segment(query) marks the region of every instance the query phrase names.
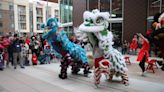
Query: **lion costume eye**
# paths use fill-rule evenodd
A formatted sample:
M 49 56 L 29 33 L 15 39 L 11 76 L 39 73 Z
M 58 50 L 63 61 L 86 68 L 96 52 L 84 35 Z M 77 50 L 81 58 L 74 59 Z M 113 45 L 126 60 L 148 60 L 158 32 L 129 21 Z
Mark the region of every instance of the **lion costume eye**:
M 102 25 L 103 24 L 105 19 L 103 17 L 99 16 L 98 16 L 95 21 L 95 24 L 98 25 Z
M 90 19 L 85 19 L 85 21 L 91 23 L 92 25 L 93 21 L 90 17 Z
M 85 19 L 86 22 L 88 22 L 88 19 Z
M 51 26 L 56 26 L 55 22 L 53 22 L 52 21 Z

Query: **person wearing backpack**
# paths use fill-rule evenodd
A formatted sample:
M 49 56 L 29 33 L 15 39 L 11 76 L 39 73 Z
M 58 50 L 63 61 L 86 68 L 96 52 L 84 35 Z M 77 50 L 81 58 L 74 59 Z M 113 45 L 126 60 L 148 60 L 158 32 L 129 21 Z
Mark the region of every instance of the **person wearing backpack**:
M 19 60 L 20 67 L 23 68 L 24 68 L 24 61 L 20 59 L 22 59 L 21 56 L 21 43 L 19 39 L 17 34 L 14 34 L 14 40 L 12 45 L 13 49 L 13 57 L 14 65 L 14 69 L 18 68 L 17 67 L 18 61 L 16 60 Z

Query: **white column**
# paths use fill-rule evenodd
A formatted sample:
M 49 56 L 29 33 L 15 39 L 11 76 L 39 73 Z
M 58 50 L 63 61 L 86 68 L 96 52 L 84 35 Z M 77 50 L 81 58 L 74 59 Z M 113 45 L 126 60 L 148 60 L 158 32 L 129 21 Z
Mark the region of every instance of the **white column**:
M 15 32 L 18 32 L 18 13 L 17 4 L 14 4 L 14 18 L 15 22 L 14 20 L 15 24 L 14 22 L 15 26 Z
M 33 31 L 34 33 L 37 32 L 37 28 L 35 27 L 37 27 L 36 18 L 36 4 L 34 2 L 33 7 Z
M 26 32 L 30 32 L 30 27 L 29 22 L 30 24 L 29 17 L 30 17 L 29 10 L 29 3 L 26 7 Z

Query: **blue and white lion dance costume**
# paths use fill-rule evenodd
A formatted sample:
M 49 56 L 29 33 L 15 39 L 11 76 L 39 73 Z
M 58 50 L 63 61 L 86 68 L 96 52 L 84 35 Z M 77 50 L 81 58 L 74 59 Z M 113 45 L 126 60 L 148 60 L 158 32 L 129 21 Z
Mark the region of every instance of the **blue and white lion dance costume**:
M 43 34 L 43 38 L 47 40 L 51 47 L 53 47 L 54 51 L 54 53 L 57 57 L 61 58 L 61 71 L 59 75 L 59 78 L 63 79 L 67 78 L 67 69 L 70 64 L 72 67 L 72 73 L 77 74 L 80 70 L 80 68 L 84 68 L 84 75 L 88 75 L 89 71 L 90 67 L 89 69 L 88 59 L 86 55 L 86 51 L 79 45 L 75 44 L 76 43 L 71 42 L 67 36 L 65 31 L 59 31 L 58 29 L 60 25 L 59 24 L 56 18 L 50 18 L 46 21 L 48 22 L 40 27 L 49 29 L 49 31 L 47 33 Z

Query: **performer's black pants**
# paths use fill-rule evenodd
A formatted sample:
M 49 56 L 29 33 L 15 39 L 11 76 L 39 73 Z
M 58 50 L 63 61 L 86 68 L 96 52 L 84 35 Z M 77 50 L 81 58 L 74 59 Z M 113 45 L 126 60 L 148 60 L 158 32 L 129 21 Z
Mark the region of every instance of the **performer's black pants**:
M 146 56 L 145 54 L 142 60 L 143 61 L 140 61 L 139 65 L 142 70 L 143 73 L 145 70 L 145 64 L 146 60 Z

